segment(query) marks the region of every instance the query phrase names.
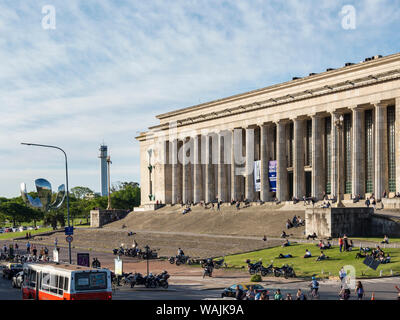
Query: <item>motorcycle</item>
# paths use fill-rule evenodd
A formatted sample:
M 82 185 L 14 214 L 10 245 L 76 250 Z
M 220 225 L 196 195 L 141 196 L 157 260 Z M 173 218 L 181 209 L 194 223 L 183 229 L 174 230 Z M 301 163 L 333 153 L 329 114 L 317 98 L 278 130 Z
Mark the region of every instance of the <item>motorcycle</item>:
M 116 255 L 125 255 L 125 249 L 122 247 L 117 248 L 113 249 L 113 254 Z
M 189 258 L 191 257 L 187 256 L 182 256 L 178 255 L 174 257 L 170 257 L 169 260 L 170 263 L 173 264 L 175 263 L 178 266 L 186 263 L 191 264 L 192 262 Z
M 224 264 L 224 259 L 222 259 L 220 260 L 214 261 L 214 265 L 216 269 L 218 269 L 222 267 L 226 267 L 227 266 L 225 262 Z
M 123 286 L 130 284 L 131 284 L 132 281 L 134 276 L 133 275 L 132 273 L 123 273 L 122 277 L 120 279 L 120 284 Z
M 262 261 L 257 262 L 253 264 L 251 263 L 249 259 L 247 259 L 246 262 L 248 266 L 248 270 L 251 275 L 255 274 L 259 272 L 262 266 Z
M 135 273 L 131 279 L 130 284 L 132 289 L 135 285 L 145 285 L 146 283 L 147 277 L 142 277 L 144 276 L 140 273 Z
M 204 280 L 205 276 L 207 276 L 212 277 L 213 267 L 211 266 L 205 266 L 204 269 L 203 278 Z
M 261 275 L 264 276 L 268 276 L 269 274 L 273 274 L 274 272 L 273 265 L 271 264 L 267 267 L 261 266 L 260 269 Z
M 158 287 L 159 286 L 163 288 L 167 289 L 169 285 L 168 282 L 168 280 L 170 276 L 167 271 L 163 271 L 163 272 L 155 277 L 156 286 Z
M 273 271 L 275 276 L 278 277 L 282 276 L 286 278 L 286 279 L 289 277 L 296 277 L 295 273 L 292 267 L 291 267 L 287 265 L 283 265 L 282 267 L 274 267 Z

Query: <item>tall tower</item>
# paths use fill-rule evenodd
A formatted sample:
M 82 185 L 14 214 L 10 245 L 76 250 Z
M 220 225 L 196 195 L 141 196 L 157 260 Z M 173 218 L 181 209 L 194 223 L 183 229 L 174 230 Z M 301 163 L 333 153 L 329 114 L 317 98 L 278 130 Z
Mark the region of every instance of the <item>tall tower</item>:
M 100 152 L 99 158 L 101 159 L 101 195 L 103 196 L 107 196 L 108 194 L 108 179 L 107 160 L 107 146 L 103 144 L 104 145 L 101 145 L 99 150 Z

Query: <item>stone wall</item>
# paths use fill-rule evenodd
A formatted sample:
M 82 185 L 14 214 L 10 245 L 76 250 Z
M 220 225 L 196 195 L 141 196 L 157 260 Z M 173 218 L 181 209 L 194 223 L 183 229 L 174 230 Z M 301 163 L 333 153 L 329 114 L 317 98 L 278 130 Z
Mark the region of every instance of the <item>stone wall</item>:
M 129 210 L 112 209 L 110 210 L 99 209 L 97 210 L 91 210 L 90 213 L 90 226 L 93 228 L 97 228 L 101 227 L 106 224 L 124 218 L 129 212 Z
M 396 237 L 400 236 L 400 223 L 386 216 L 374 214 L 373 208 L 334 208 L 326 209 L 322 208 L 312 209 L 307 209 L 305 214 L 306 222 L 306 235 L 311 234 L 315 232 L 318 236 L 327 237 L 339 237 L 345 234 L 348 236 L 371 237 L 375 236 L 380 237 L 386 234 L 390 237 Z

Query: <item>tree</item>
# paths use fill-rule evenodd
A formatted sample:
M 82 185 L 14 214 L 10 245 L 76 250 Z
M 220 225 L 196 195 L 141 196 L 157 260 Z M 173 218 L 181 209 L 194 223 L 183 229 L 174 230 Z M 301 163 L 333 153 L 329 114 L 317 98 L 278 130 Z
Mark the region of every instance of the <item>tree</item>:
M 140 205 L 140 188 L 138 183 L 134 182 L 123 182 L 119 183 L 114 192 L 111 193 L 111 197 L 112 207 L 118 209 L 131 209 L 136 206 Z
M 90 194 L 94 194 L 94 193 L 91 189 L 87 187 L 78 186 L 71 189 L 71 192 L 74 197 L 78 199 L 84 199 L 86 195 Z
M 0 213 L 3 217 L 2 219 L 4 222 L 5 218 L 13 222 L 13 226 L 16 226 L 16 222 L 28 222 L 41 215 L 38 211 L 19 203 L 15 201 L 9 200 L 10 201 L 0 203 Z

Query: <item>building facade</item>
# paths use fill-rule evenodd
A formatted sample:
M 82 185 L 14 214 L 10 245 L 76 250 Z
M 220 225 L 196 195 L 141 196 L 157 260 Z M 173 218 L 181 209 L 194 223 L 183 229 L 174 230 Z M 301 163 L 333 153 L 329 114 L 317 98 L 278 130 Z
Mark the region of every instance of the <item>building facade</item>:
M 308 76 L 265 88 L 158 115 L 159 124 L 142 133 L 136 138 L 140 143 L 142 205 L 159 203 L 168 204 L 219 200 L 226 202 L 233 200 L 268 201 L 275 199 L 285 201 L 306 196 L 322 199 L 324 194 L 336 197 L 340 189 L 346 200 L 356 195 L 367 197 L 373 194 L 379 200 L 385 192 L 392 198 L 400 189 L 400 53 L 384 57 L 377 56 L 356 64 L 350 64 L 338 69 L 329 69 L 325 72 Z

